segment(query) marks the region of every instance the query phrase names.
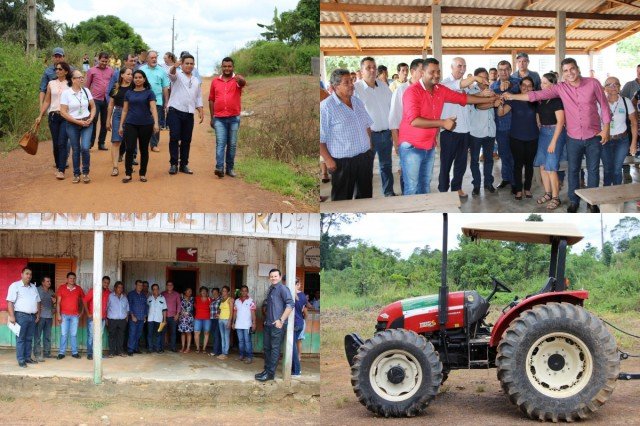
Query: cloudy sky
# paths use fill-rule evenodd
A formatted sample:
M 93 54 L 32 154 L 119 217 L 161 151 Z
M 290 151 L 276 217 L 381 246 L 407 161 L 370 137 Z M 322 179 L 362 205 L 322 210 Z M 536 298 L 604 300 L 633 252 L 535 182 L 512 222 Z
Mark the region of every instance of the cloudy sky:
M 381 248 L 388 248 L 399 251 L 403 257 L 408 257 L 416 247 L 423 247 L 428 244 L 432 249 L 440 249 L 442 245 L 442 214 L 365 214 L 359 221 L 350 225 L 344 225 L 338 230 L 331 233 L 348 234 L 355 238 L 367 241 Z M 585 237 L 582 241 L 573 246 L 573 251 L 578 252 L 583 250 L 587 243 L 600 248 L 600 214 L 542 214 L 543 221 L 549 223 L 574 223 Z M 530 215 L 526 214 L 472 214 L 449 214 L 449 233 L 448 244 L 450 249 L 457 247 L 457 239 L 462 226 L 472 223 L 491 222 L 522 222 Z M 602 216 L 605 229 L 605 240 L 609 239 L 609 233 L 618 223 L 620 219 L 626 216 L 633 216 L 640 219 L 640 214 L 606 214 Z
M 175 54 L 187 50 L 196 56 L 196 48 L 199 48 L 199 64 L 196 64 L 203 75 L 211 75 L 216 64 L 233 49 L 243 47 L 248 41 L 259 39 L 261 30 L 256 23 L 268 24 L 272 21 L 274 8 L 278 7 L 278 12 L 295 9 L 299 0 L 236 0 L 232 1 L 210 0 L 154 0 L 107 0 L 55 0 L 55 10 L 48 17 L 54 20 L 72 25 L 99 15 L 114 15 L 131 25 L 134 29 L 152 49 L 163 53 L 171 50 L 171 30 L 172 18 L 175 14 L 177 39 L 175 43 Z

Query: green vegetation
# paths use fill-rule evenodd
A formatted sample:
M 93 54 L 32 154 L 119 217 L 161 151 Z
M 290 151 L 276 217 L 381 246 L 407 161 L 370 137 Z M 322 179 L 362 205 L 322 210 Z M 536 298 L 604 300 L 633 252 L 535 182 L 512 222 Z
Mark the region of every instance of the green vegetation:
M 628 37 L 616 44 L 617 62 L 618 67 L 622 67 L 635 68 L 638 63 L 640 63 L 640 34 L 635 34 L 632 36 Z
M 27 41 L 27 13 L 26 0 L 20 0 L 6 1 L 0 1 L 0 40 L 6 42 L 15 43 L 21 46 L 23 50 L 26 49 Z M 60 24 L 50 20 L 45 17 L 46 14 L 54 10 L 54 0 L 36 0 L 36 6 L 37 48 L 43 48 L 59 41 L 61 36 L 58 33 L 60 29 Z
M 140 35 L 136 33 L 130 25 L 114 15 L 103 16 L 101 15 L 79 23 L 77 26 L 64 26 L 63 33 L 63 42 L 65 46 L 69 45 L 84 44 L 94 46 L 103 51 L 120 56 L 126 53 L 143 51 L 149 48 Z M 88 53 L 92 59 L 93 55 L 97 50 L 82 53 Z
M 321 260 L 324 307 L 344 308 L 355 311 L 382 306 L 403 298 L 437 293 L 440 283 L 441 251 L 427 246 L 415 249 L 405 260 L 395 251 L 376 247 L 342 234 L 330 235 L 324 225 L 321 240 L 322 255 Z M 640 267 L 640 219 L 628 217 L 621 220 L 613 231 L 614 243 L 607 243 L 602 251 L 589 245 L 581 254 L 568 252 L 566 273 L 571 289 L 587 289 L 591 295 L 584 306 L 598 313 L 622 313 L 640 310 L 640 283 L 638 279 Z M 505 306 L 516 294 L 520 297 L 540 291 L 548 276 L 550 246 L 494 241 L 473 242 L 468 238 L 460 235 L 457 248 L 449 251 L 448 280 L 450 290 L 475 289 L 486 296 L 491 289 L 491 276 L 495 277 L 511 287 L 514 293 L 497 293 L 493 306 Z M 330 215 L 323 215 L 322 223 L 326 223 Z

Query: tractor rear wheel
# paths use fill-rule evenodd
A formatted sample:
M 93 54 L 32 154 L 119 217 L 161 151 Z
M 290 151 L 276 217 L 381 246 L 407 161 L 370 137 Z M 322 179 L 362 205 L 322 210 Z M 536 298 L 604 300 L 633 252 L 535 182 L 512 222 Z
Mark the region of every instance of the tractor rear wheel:
M 520 314 L 505 332 L 499 345 L 496 361 L 498 378 L 511 402 L 530 418 L 545 421 L 572 421 L 586 418 L 606 402 L 614 390 L 619 371 L 619 361 L 615 340 L 602 321 L 581 307 L 568 303 L 549 303 L 536 306 Z
M 351 369 L 351 382 L 355 393 L 361 403 L 374 413 L 386 417 L 414 416 L 423 412 L 437 394 L 442 378 L 442 365 L 432 344 L 415 332 L 403 329 L 390 329 L 377 334 L 362 345 L 354 359 L 354 363 Z

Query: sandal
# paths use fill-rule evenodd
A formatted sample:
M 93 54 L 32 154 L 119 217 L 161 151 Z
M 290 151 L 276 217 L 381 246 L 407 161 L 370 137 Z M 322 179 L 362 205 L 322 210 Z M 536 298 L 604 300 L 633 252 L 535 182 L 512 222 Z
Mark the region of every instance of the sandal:
M 122 179 L 123 184 L 124 183 L 128 183 L 131 182 L 132 178 L 131 176 L 126 176 L 126 177 Z
M 537 204 L 543 204 L 547 203 L 552 200 L 552 196 L 551 192 L 545 192 L 545 194 L 541 197 L 537 199 Z
M 525 197 L 529 199 L 531 199 L 533 197 L 531 192 L 526 190 L 524 192 Z
M 111 176 L 118 176 L 119 174 L 119 169 L 117 167 L 113 167 L 112 171 Z
M 515 199 L 519 201 L 523 199 L 522 193 L 521 191 L 517 191 L 515 195 Z
M 143 182 L 147 182 L 147 180 L 146 176 L 140 176 L 140 181 Z
M 560 206 L 561 202 L 559 198 L 557 197 L 553 197 L 547 204 L 546 209 L 549 210 L 554 210 Z

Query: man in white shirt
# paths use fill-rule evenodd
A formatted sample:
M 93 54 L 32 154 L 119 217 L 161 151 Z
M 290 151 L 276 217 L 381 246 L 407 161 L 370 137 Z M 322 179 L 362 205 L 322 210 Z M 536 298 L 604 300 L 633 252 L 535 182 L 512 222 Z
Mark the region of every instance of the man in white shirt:
M 470 130 L 469 117 L 470 105 L 463 106 L 451 103 L 445 103 L 441 115 L 442 120 L 456 116 L 456 123 L 455 128 L 451 130 L 441 129 L 440 136 L 440 168 L 438 189 L 440 192 L 457 191 L 460 197 L 468 196 L 461 188 L 463 177 L 466 172 L 470 138 Z M 468 93 L 467 88 L 475 82 L 489 83 L 478 76 L 463 78 L 466 72 L 466 61 L 460 57 L 455 57 L 452 61 L 451 68 L 452 72 L 450 76 L 443 80 L 441 84 L 454 91 Z M 453 178 L 449 178 L 452 165 L 454 169 Z
M 388 86 L 380 82 L 376 79 L 377 73 L 377 68 L 374 58 L 370 57 L 366 57 L 361 60 L 361 70 L 363 78 L 355 84 L 355 95 L 364 103 L 366 111 L 373 120 L 371 127 L 371 140 L 374 148 L 378 156 L 380 172 L 382 183 L 382 191 L 385 196 L 395 196 L 393 188 L 394 182 L 392 167 L 392 148 L 393 144 L 389 124 L 389 115 L 391 103 L 392 93 Z
M 237 331 L 239 347 L 239 355 L 238 360 L 249 364 L 253 362 L 253 351 L 251 335 L 255 331 L 256 325 L 256 306 L 254 300 L 248 296 L 248 287 L 244 284 L 241 288 L 240 297 L 235 300 L 234 305 L 233 328 Z
M 154 283 L 152 286 L 152 294 L 147 298 L 148 312 L 147 318 L 148 326 L 148 343 L 147 352 L 150 353 L 152 352 L 163 353 L 163 343 L 161 338 L 162 334 L 158 330 L 161 323 L 166 323 L 167 305 L 165 298 L 160 294 L 159 285 Z
M 21 328 L 16 340 L 16 355 L 19 367 L 26 368 L 28 363 L 34 364 L 38 361 L 31 359 L 32 343 L 35 332 L 36 324 L 40 320 L 41 304 L 41 300 L 35 284 L 31 284 L 32 272 L 27 266 L 22 271 L 20 280 L 13 283 L 9 286 L 6 299 L 8 303 L 8 321 L 13 324 L 17 323 Z

